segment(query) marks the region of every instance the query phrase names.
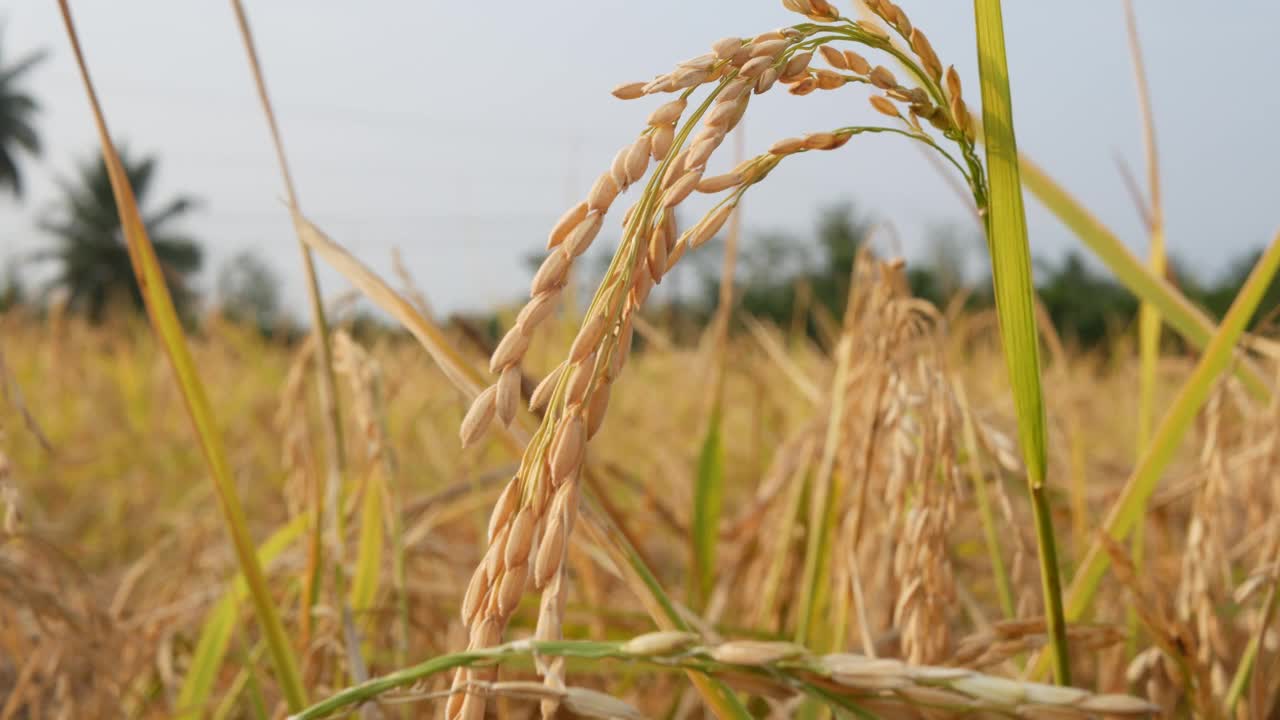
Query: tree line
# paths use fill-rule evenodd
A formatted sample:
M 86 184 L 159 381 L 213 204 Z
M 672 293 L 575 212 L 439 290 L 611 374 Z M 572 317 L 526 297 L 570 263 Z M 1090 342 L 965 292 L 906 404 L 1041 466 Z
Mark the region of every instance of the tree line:
M 743 312 L 783 324 L 793 321 L 798 305 L 820 306 L 837 318 L 841 316 L 847 296 L 852 267 L 861 248 L 882 238 L 876 225 L 846 204 L 822 211 L 811 238 L 783 233 L 767 233 L 749 237 L 740 252 L 740 271 L 735 280 Z M 1042 258 L 1035 261 L 1037 293 L 1043 307 L 1062 339 L 1086 349 L 1103 345 L 1130 328 L 1137 317 L 1138 299 L 1111 276 L 1073 249 L 1057 261 Z M 913 293 L 941 308 L 960 301 L 969 310 L 992 309 L 994 302 L 989 272 L 970 277 L 969 264 L 986 266 L 985 240 L 976 232 L 970 237 L 954 226 L 936 228 L 928 240 L 928 252 L 906 263 L 907 279 Z M 1249 249 L 1231 261 L 1225 271 L 1209 279 L 1186 271 L 1184 264 L 1173 258 L 1166 279 L 1214 318 L 1220 319 L 1227 311 L 1262 252 Z M 710 253 L 699 265 L 701 291 L 686 304 L 685 312 L 707 316 L 719 298 L 719 259 Z M 1254 318 L 1254 326 L 1271 322 L 1280 306 L 1280 279 L 1269 286 Z M 981 256 L 983 263 L 967 262 Z

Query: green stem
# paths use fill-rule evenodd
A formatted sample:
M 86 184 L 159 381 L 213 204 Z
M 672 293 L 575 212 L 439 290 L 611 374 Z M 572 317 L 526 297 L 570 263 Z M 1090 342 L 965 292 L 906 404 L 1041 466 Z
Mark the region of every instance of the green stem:
M 913 132 L 896 128 L 877 126 L 850 126 L 838 129 L 834 132 L 839 133 L 848 131 L 852 134 L 875 133 L 892 133 L 920 141 L 932 148 L 943 156 L 947 161 L 953 165 L 966 181 L 973 185 L 974 181 L 971 176 L 952 155 L 935 142 L 933 138 L 926 134 Z
M 836 509 L 841 499 L 835 491 L 837 486 L 834 478 L 836 457 L 844 422 L 845 402 L 844 390 L 848 381 L 853 339 L 847 335 L 842 337 L 837 349 L 837 363 L 832 384 L 833 405 L 830 411 L 819 468 L 813 483 L 814 497 L 811 503 L 801 586 L 801 594 L 794 640 L 799 644 L 807 644 L 814 617 L 817 613 L 821 591 L 825 586 L 829 539 L 835 532 Z
M 1254 674 L 1262 637 L 1271 623 L 1277 607 L 1277 587 L 1274 583 L 1268 594 L 1265 611 L 1257 632 L 1251 637 L 1243 653 L 1238 667 L 1230 685 L 1225 701 L 1227 717 L 1235 717 L 1237 704 L 1250 683 Z
M 918 81 L 936 105 L 950 113 L 950 105 L 941 87 L 908 55 L 900 50 L 887 40 L 868 33 L 856 23 L 846 19 L 847 27 L 842 29 L 844 36 L 853 41 L 889 54 Z M 956 129 L 945 135 L 959 146 L 971 173 L 963 173 L 969 181 L 978 208 L 986 208 L 988 201 L 988 190 L 983 180 L 982 166 L 973 145 L 958 128 L 962 127 L 963 120 L 959 118 L 951 118 Z
M 659 655 L 638 655 L 627 652 L 623 643 L 591 641 L 552 641 L 520 640 L 493 647 L 447 654 L 345 689 L 291 716 L 289 720 L 313 720 L 333 714 L 351 706 L 375 700 L 384 693 L 414 684 L 436 674 L 461 667 L 489 665 L 532 655 L 545 655 L 570 659 L 609 660 L 638 663 L 665 670 L 682 670 L 709 679 L 716 673 L 730 671 L 749 674 L 783 688 L 789 687 L 821 700 L 849 710 L 860 718 L 875 718 L 848 699 L 806 680 L 804 675 L 796 672 L 812 673 L 813 669 L 804 662 L 749 665 L 718 662 L 709 655 L 706 647 L 678 648 Z
M 1030 500 L 1039 551 L 1043 597 L 1055 678 L 1059 684 L 1070 685 L 1070 669 L 1055 538 L 1046 484 L 1047 460 L 1045 417 L 1039 365 L 1038 333 L 1034 316 L 1034 294 L 1024 209 L 1022 202 L 1000 0 L 974 0 L 984 122 L 991 200 L 985 219 L 991 252 L 998 318 L 1017 411 L 1019 435 L 1025 459 Z
M 606 549 L 614 563 L 631 570 L 645 591 L 639 598 L 657 625 L 664 629 L 673 629 L 687 632 L 693 630 L 663 589 L 643 559 L 621 531 L 613 525 L 612 520 L 604 513 L 584 513 L 586 521 L 583 525 L 596 542 Z M 731 689 L 715 677 L 689 672 L 688 677 L 709 707 L 720 720 L 750 720 L 751 715 Z

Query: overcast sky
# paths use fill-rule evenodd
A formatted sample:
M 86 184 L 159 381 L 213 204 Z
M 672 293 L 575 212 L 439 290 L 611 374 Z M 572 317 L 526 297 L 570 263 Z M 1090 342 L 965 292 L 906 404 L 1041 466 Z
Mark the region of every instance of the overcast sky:
M 524 256 L 540 248 L 550 225 L 637 132 L 657 99 L 617 102 L 608 91 L 619 82 L 648 79 L 727 34 L 750 35 L 799 20 L 774 0 L 603 0 L 364 2 L 258 0 L 247 3 L 304 208 L 331 235 L 380 272 L 389 272 L 391 248 L 399 247 L 433 303 L 441 309 L 473 308 L 518 298 L 528 285 Z M 237 251 L 255 249 L 281 274 L 289 302 L 302 306 L 295 240 L 281 204 L 282 188 L 228 3 L 207 1 L 80 0 L 72 3 L 84 47 L 114 135 L 132 149 L 160 156 L 157 194 L 190 193 L 204 200 L 185 228 L 204 242 L 212 270 Z M 1171 251 L 1206 273 L 1221 269 L 1227 256 L 1262 245 L 1280 223 L 1279 95 L 1271 89 L 1280 63 L 1280 5 L 1268 0 L 1209 3 L 1186 0 L 1136 0 L 1154 99 Z M 1139 218 L 1116 167 L 1117 153 L 1143 174 L 1139 117 L 1119 0 L 1004 2 L 1018 144 L 1140 252 L 1144 242 Z M 845 200 L 899 229 L 908 256 L 924 254 L 929 227 L 972 222 L 954 194 L 917 150 L 895 136 L 861 137 L 837 153 L 815 153 L 788 161 L 743 204 L 747 231 L 810 229 L 819 208 Z M 37 122 L 46 146 L 43 158 L 23 163 L 30 190 L 24 205 L 0 198 L 0 255 L 15 256 L 48 243 L 35 224 L 56 198 L 55 181 L 96 150 L 92 122 L 54 2 L 7 2 L 3 40 L 5 61 L 42 47 L 52 54 L 28 79 L 43 108 Z M 753 104 L 745 122 L 747 153 L 758 153 L 783 136 L 870 120 L 863 89 L 855 86 L 799 98 L 775 91 Z M 960 70 L 971 105 L 978 103 L 971 3 L 960 0 L 903 0 L 913 22 L 928 33 L 942 59 Z M 1028 197 L 1033 253 L 1053 259 L 1078 242 Z M 348 286 L 326 267 L 321 277 L 328 295 Z

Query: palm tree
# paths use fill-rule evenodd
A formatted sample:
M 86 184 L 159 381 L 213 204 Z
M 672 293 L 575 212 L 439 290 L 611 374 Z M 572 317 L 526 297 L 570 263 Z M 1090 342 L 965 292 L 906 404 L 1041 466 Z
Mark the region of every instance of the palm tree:
M 105 163 L 99 157 L 80 164 L 75 182 L 60 181 L 63 197 L 53 217 L 41 223 L 41 227 L 56 238 L 57 248 L 41 254 L 42 258 L 55 260 L 62 267 L 50 286 L 65 288 L 70 309 L 87 312 L 91 320 L 98 321 L 109 306 L 127 299 L 135 308 L 142 309 L 143 302 L 132 268 Z M 191 237 L 171 230 L 173 223 L 197 204 L 190 196 L 181 195 L 169 201 L 153 212 L 148 211 L 146 202 L 154 177 L 156 162 L 155 157 L 133 158 L 122 149 L 121 159 L 178 311 L 185 317 L 195 297 L 189 283 L 190 276 L 200 269 L 202 258 L 201 248 Z
M 5 66 L 0 60 L 0 187 L 6 188 L 16 197 L 21 198 L 23 191 L 23 178 L 17 162 L 17 151 L 22 150 L 35 156 L 40 152 L 40 140 L 30 121 L 39 109 L 36 101 L 18 86 L 26 73 L 45 58 L 45 53 L 41 51 L 26 56 L 12 65 Z

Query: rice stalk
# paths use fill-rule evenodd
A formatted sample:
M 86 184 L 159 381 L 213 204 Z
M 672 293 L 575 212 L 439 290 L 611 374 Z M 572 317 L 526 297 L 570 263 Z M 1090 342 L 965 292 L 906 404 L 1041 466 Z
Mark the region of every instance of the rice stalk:
M 487 648 L 478 648 L 441 656 L 341 691 L 291 716 L 291 720 L 314 720 L 378 698 L 396 689 L 414 686 L 436 674 L 457 668 L 486 666 L 533 654 L 635 663 L 659 668 L 676 668 L 788 694 L 800 694 L 838 703 L 862 717 L 878 717 L 877 711 L 918 709 L 924 714 L 989 712 L 1012 717 L 1040 717 L 1085 718 L 1100 714 L 1121 717 L 1144 716 L 1155 710 L 1151 703 L 1126 695 L 1098 695 L 1085 690 L 1003 679 L 960 668 L 909 665 L 904 662 L 843 653 L 812 655 L 802 647 L 787 642 L 733 641 L 703 645 L 695 633 L 662 631 L 620 642 L 519 640 Z
M 783 502 L 779 524 L 771 533 L 774 540 L 773 548 L 769 548 L 770 556 L 761 592 L 761 601 L 756 607 L 756 614 L 753 619 L 753 624 L 762 625 L 776 632 L 781 630 L 782 621 L 777 612 L 783 581 L 783 574 L 792 554 L 797 529 L 803 509 L 802 502 L 811 484 L 811 473 L 815 443 L 813 439 L 806 437 L 798 452 L 799 459 L 792 474 L 787 479 L 787 493 Z
M 830 393 L 831 403 L 828 411 L 822 451 L 811 485 L 811 494 L 798 615 L 794 635 L 795 642 L 804 645 L 813 641 L 812 634 L 822 589 L 829 583 L 828 543 L 835 533 L 836 511 L 840 498 L 838 489 L 845 483 L 837 481 L 835 467 L 845 421 L 847 390 L 850 380 L 854 340 L 852 330 L 856 284 L 851 281 L 846 310 L 846 321 L 835 351 L 836 364 Z
M 310 249 L 302 239 L 296 210 L 300 207 L 279 128 L 267 88 L 252 32 L 241 0 L 230 0 L 257 91 L 270 132 L 278 166 L 284 183 L 289 207 L 294 209 L 293 219 L 305 277 L 312 322 L 312 333 L 318 353 L 317 374 L 319 378 L 318 393 L 324 416 L 325 445 L 328 456 L 328 469 L 325 493 L 315 498 L 317 515 L 324 518 L 334 542 L 334 552 L 339 551 L 336 540 L 342 536 L 341 515 L 338 508 L 347 465 L 342 433 L 342 415 L 338 397 L 331 341 L 319 283 Z M 316 598 L 307 596 L 308 613 Z M 313 571 L 318 571 L 322 563 L 317 562 Z M 334 567 L 341 567 L 339 557 Z
M 1156 147 L 1154 120 L 1148 83 L 1142 56 L 1132 2 L 1127 0 L 1124 4 L 1126 26 L 1142 118 L 1144 148 L 1147 166 L 1149 201 L 1144 202 L 1149 238 L 1147 263 L 1153 276 L 1165 277 L 1167 263 L 1164 235 L 1164 222 L 1158 158 Z M 1140 303 L 1138 321 L 1139 345 L 1139 397 L 1136 456 L 1139 460 L 1149 442 L 1154 416 L 1162 321 L 1159 310 L 1146 300 Z M 1138 573 L 1142 572 L 1145 557 L 1144 536 L 1144 506 L 1138 512 L 1131 544 L 1134 564 Z M 1138 616 L 1136 609 L 1130 611 L 1131 645 L 1136 644 Z
M 491 357 L 490 370 L 505 377 L 517 369 L 529 345 L 529 338 L 564 283 L 572 263 L 598 233 L 603 217 L 618 194 L 644 174 L 648 154 L 662 159 L 640 199 L 624 219 L 624 237 L 544 405 L 547 411 L 525 454 L 518 476 L 496 508 L 490 524 L 490 549 L 468 589 L 462 614 L 471 632 L 471 648 L 491 645 L 509 622 L 511 606 L 526 578 L 528 558 L 536 550 L 534 586 L 545 588 L 537 638 L 558 638 L 564 601 L 562 536 L 572 525 L 577 494 L 576 476 L 585 450 L 583 409 L 600 401 L 594 390 L 605 361 L 610 363 L 602 382 L 606 392 L 625 359 L 626 343 L 616 344 L 613 337 L 630 337 L 630 318 L 652 286 L 686 251 L 703 243 L 719 230 L 747 188 L 763 179 L 784 157 L 803 151 L 836 149 L 861 132 L 895 132 L 922 141 L 946 157 L 966 179 L 980 208 L 987 205 L 986 185 L 956 72 L 945 72 L 925 37 L 895 5 L 879 2 L 870 7 L 906 39 L 920 64 L 879 34 L 843 19 L 825 2 L 790 0 L 786 6 L 819 21 L 843 21 L 836 25 L 799 25 L 746 40 L 728 37 L 713 46 L 712 52 L 684 63 L 651 82 L 621 84 L 613 94 L 628 100 L 656 92 L 679 92 L 680 96 L 650 114 L 649 127 L 631 147 L 620 150 L 611 170 L 599 177 L 585 201 L 569 209 L 552 230 L 547 244 L 551 251 L 532 282 L 530 303 Z M 782 140 L 726 176 L 702 178 L 702 165 L 746 110 L 753 85 L 756 94 L 766 92 L 777 82 L 790 83 L 792 95 L 834 89 L 852 81 L 870 84 L 887 94 L 871 98 L 875 109 L 908 125 L 908 130 L 878 127 L 852 128 Z M 836 39 L 852 40 L 889 53 L 906 65 L 923 88 L 906 88 L 883 66 L 872 67 L 858 56 L 839 56 L 856 76 L 808 67 L 815 49 Z M 1019 402 L 1035 491 L 1042 491 L 1044 445 L 1033 322 L 1029 322 L 1031 355 L 1011 350 L 1011 358 L 1031 369 L 1031 397 L 1024 387 Z M 671 245 L 668 212 L 696 188 L 709 192 L 738 189 Z M 463 444 L 476 440 L 496 416 L 506 425 L 510 414 L 496 413 L 503 384 L 501 380 L 478 396 L 462 426 Z M 1041 548 L 1054 561 L 1045 563 L 1046 585 L 1056 582 L 1056 560 L 1043 499 L 1037 509 Z M 1029 269 L 1020 204 L 1017 211 L 1021 261 L 1023 317 L 1029 321 Z M 963 165 L 924 132 L 920 120 L 927 120 L 960 146 Z M 455 697 L 446 713 L 451 717 L 478 718 L 483 703 Z M 690 91 L 705 83 L 713 87 L 682 127 L 676 122 L 685 111 Z M 552 504 L 550 525 L 539 532 L 546 546 L 535 544 L 526 527 L 543 528 L 548 500 Z M 540 665 L 551 686 L 562 683 L 558 662 Z M 455 688 L 478 678 L 474 671 L 455 675 Z M 705 114 L 705 128 L 684 148 L 692 128 Z M 1003 231 L 990 233 L 996 248 L 1006 245 Z M 1055 621 L 1055 645 L 1061 645 L 1061 623 Z M 817 598 L 810 596 L 803 611 L 811 614 Z M 1057 598 L 1056 584 L 1045 600 L 1052 606 Z M 554 704 L 543 704 L 544 715 L 551 713 Z M 1026 340 L 1020 329 L 1009 337 Z M 895 102 L 908 104 L 905 115 Z M 1018 189 L 1014 167 L 1013 198 Z
M 480 373 L 459 355 L 439 328 L 367 268 L 305 218 L 301 218 L 302 236 L 304 240 L 381 307 L 395 317 L 423 346 L 458 390 L 475 398 L 480 398 Z M 744 718 L 748 716 L 734 695 L 722 688 L 716 679 L 695 679 L 695 684 L 709 705 L 728 718 Z M 625 535 L 619 532 L 606 534 L 607 547 L 614 548 L 634 567 L 645 569 L 642 576 L 653 579 L 642 558 L 626 541 Z M 660 607 L 670 609 L 670 617 L 678 617 L 670 600 L 659 584 L 654 580 L 642 584 L 642 600 L 647 598 Z M 525 442 L 518 427 L 502 428 L 499 437 L 509 450 L 518 453 Z M 510 484 L 502 497 L 512 498 Z M 464 608 L 469 601 L 464 597 Z
M 253 546 L 237 491 L 231 475 L 221 437 L 216 427 L 204 389 L 190 355 L 182 328 L 123 166 L 117 153 L 94 89 L 66 0 L 60 0 L 59 6 L 92 111 L 132 264 L 153 328 L 163 343 L 206 458 L 223 515 L 282 689 L 290 709 L 297 709 L 306 703 L 305 693 L 296 661 Z
M 373 468 L 365 482 L 357 563 L 350 592 L 350 606 L 357 613 L 372 610 L 379 583 L 385 534 L 392 538 L 392 562 L 399 628 L 396 652 L 403 657 L 408 651 L 408 617 L 403 532 L 399 503 L 394 502 L 399 481 L 396 461 L 389 442 L 381 366 L 346 333 L 340 331 L 334 338 L 336 368 L 348 377 L 352 391 L 354 413 L 366 443 L 366 454 Z
M 1021 188 L 1004 43 L 1004 33 L 999 0 L 975 0 L 979 68 L 982 81 L 984 129 L 991 197 L 985 218 L 993 268 L 993 279 L 1002 340 L 1017 409 L 1019 434 L 1024 455 L 1040 559 L 1044 601 L 1049 627 L 1055 679 L 1061 685 L 1070 685 L 1070 670 L 1063 615 L 1057 551 L 1046 487 L 1047 457 L 1045 418 L 1040 377 L 1038 338 L 1034 315 L 1034 290 Z
M 691 628 L 686 618 L 667 595 L 649 567 L 624 534 L 617 531 L 608 517 L 598 517 L 588 510 L 584 515 L 584 529 L 595 542 L 604 549 L 636 596 L 645 607 L 647 614 L 662 631 L 688 633 Z M 752 717 L 732 689 L 718 679 L 689 671 L 687 676 L 711 711 L 721 720 L 746 720 Z
M 730 325 L 734 304 L 734 282 L 741 229 L 741 207 L 731 211 L 722 267 L 717 308 L 710 327 L 711 333 L 709 395 L 705 435 L 699 454 L 695 487 L 692 535 L 694 565 L 692 595 L 694 607 L 704 607 L 712 591 L 725 479 L 725 453 L 721 436 L 722 408 L 727 358 L 726 353 Z M 741 164 L 744 159 L 744 129 L 739 124 L 735 137 L 735 164 Z M 666 248 L 651 242 L 650 252 L 666 253 Z M 715 187 L 699 182 L 705 188 Z

